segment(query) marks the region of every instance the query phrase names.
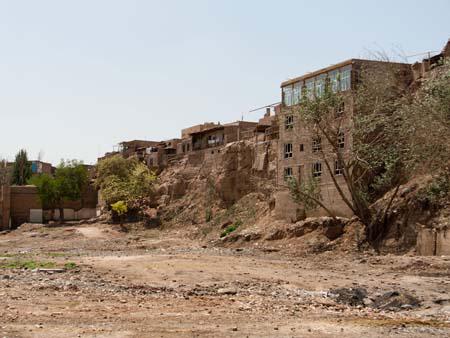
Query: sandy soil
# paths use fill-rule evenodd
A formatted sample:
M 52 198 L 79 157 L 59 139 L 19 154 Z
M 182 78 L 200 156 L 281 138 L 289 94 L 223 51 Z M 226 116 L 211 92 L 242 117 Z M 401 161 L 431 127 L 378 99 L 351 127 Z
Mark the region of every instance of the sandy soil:
M 40 225 L 25 225 L 18 230 L 0 235 L 0 337 L 337 337 L 377 337 L 384 336 L 411 337 L 450 336 L 450 257 L 377 256 L 361 253 L 356 254 L 329 252 L 313 255 L 297 255 L 283 251 L 271 252 L 262 245 L 256 246 L 250 243 L 244 248 L 221 248 L 187 239 L 184 233 L 153 230 L 124 233 L 108 225 L 95 224 L 51 228 Z M 418 308 L 405 307 L 394 309 L 371 308 L 370 303 L 363 305 L 340 304 L 330 291 L 336 288 L 357 288 L 365 288 L 369 296 L 375 298 L 389 291 L 406 292 L 422 302 Z

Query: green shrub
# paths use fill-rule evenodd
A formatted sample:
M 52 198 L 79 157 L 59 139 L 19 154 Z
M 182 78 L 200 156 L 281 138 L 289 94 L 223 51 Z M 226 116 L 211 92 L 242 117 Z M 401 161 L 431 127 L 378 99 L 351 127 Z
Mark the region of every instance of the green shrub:
M 119 216 L 121 216 L 127 213 L 128 209 L 127 204 L 123 201 L 118 201 L 115 203 L 111 204 L 111 208 L 113 212 L 114 212 Z
M 42 262 L 31 260 L 15 260 L 7 262 L 1 263 L 0 264 L 0 268 L 3 269 L 26 269 L 31 270 L 39 268 L 54 268 L 56 264 L 53 262 Z
M 450 196 L 450 173 L 447 172 L 435 177 L 434 177 L 430 183 L 424 188 L 420 190 L 418 194 L 418 198 L 420 202 L 426 205 L 433 206 L 439 205 L 441 201 L 442 201 Z
M 236 229 L 242 225 L 242 221 L 241 220 L 237 220 L 237 221 L 233 223 L 233 224 L 229 226 L 221 233 L 220 237 L 222 238 L 235 231 Z
M 69 262 L 65 264 L 64 267 L 65 269 L 70 270 L 74 269 L 78 267 L 76 263 L 72 262 Z

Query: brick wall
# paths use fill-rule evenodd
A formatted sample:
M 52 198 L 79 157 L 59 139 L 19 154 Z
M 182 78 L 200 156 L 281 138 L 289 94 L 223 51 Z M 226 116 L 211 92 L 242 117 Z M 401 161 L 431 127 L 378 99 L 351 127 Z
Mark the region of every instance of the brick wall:
M 36 186 L 11 186 L 10 193 L 10 209 L 11 223 L 13 227 L 16 227 L 23 223 L 30 222 L 30 209 L 42 209 L 42 205 L 39 198 Z M 89 185 L 83 193 L 81 199 L 76 201 L 66 201 L 64 204 L 64 208 L 76 211 L 82 209 L 95 209 L 97 205 L 98 197 L 96 189 L 93 186 Z

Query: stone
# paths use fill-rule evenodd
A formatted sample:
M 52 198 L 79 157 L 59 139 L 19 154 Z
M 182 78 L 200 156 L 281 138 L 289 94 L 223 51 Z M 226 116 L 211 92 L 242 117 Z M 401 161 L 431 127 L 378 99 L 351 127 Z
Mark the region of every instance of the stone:
M 232 288 L 221 288 L 217 290 L 217 293 L 223 295 L 235 295 L 237 294 L 237 290 Z
M 363 288 L 339 288 L 337 289 L 333 289 L 329 291 L 329 295 L 333 298 L 335 298 L 336 302 L 352 306 L 356 306 L 360 305 L 364 306 L 364 300 L 367 296 L 367 291 Z
M 373 303 L 371 307 L 384 310 L 397 311 L 404 309 L 409 309 L 416 308 L 420 306 L 420 301 L 413 296 L 405 292 L 394 291 L 390 291 L 383 294 L 375 298 Z

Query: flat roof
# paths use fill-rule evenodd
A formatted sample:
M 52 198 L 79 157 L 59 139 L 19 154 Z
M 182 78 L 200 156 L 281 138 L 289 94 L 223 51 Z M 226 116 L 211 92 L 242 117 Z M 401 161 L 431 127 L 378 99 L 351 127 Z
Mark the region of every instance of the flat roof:
M 352 58 L 341 62 L 306 74 L 289 80 L 285 81 L 281 83 L 281 87 L 295 83 L 299 81 L 305 80 L 330 71 L 356 63 L 381 63 L 390 64 L 407 65 L 411 65 L 407 63 L 403 63 L 384 61 L 373 60 L 361 59 L 356 59 Z
M 133 144 L 139 143 L 144 144 L 156 144 L 160 142 L 161 141 L 156 141 L 140 140 L 133 140 L 129 141 L 125 141 L 118 143 L 122 145 Z
M 189 133 L 189 135 L 195 135 L 202 134 L 218 130 L 224 129 L 225 127 L 224 125 L 220 125 L 218 126 L 212 127 L 204 130 L 195 132 Z

